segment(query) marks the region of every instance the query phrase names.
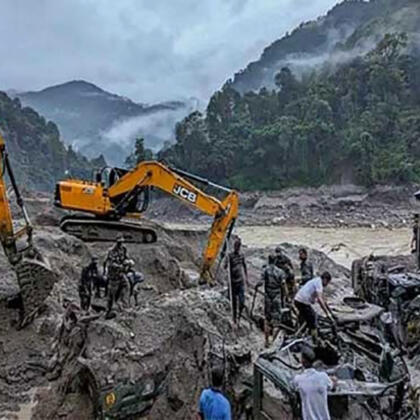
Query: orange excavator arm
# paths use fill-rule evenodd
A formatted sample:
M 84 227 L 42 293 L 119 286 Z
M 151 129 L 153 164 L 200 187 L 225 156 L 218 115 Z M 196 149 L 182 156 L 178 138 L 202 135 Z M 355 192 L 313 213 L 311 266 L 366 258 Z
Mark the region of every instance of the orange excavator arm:
M 51 269 L 47 260 L 44 259 L 34 247 L 32 241 L 32 227 L 9 160 L 3 137 L 0 134 L 0 160 L 1 164 L 0 171 L 0 241 L 3 247 L 5 253 L 17 276 L 20 292 L 18 296 L 10 297 L 10 301 L 15 302 L 13 307 L 19 308 L 19 327 L 22 327 L 31 321 L 41 307 L 51 291 L 56 280 L 56 275 Z M 20 208 L 26 224 L 21 228 L 15 231 L 13 224 L 12 214 L 7 193 L 7 186 L 5 180 L 5 173 L 7 173 L 11 184 L 15 194 L 17 203 Z M 26 235 L 26 244 L 23 246 L 18 246 L 18 240 Z
M 224 243 L 225 239 L 229 236 L 234 223 L 238 216 L 239 200 L 237 192 L 218 185 L 207 180 L 185 172 L 170 168 L 158 162 L 152 161 L 139 163 L 136 168 L 125 175 L 116 182 L 108 191 L 110 198 L 120 196 L 125 193 L 132 191 L 138 188 L 153 186 L 183 201 L 193 207 L 208 215 L 213 216 L 214 220 L 210 231 L 207 245 L 203 253 L 203 272 L 208 272 L 215 261 Z M 187 177 L 226 192 L 227 196 L 221 201 L 213 196 L 206 194 L 187 179 Z
M 19 260 L 16 244 L 17 239 L 25 234 L 26 234 L 28 243 L 31 243 L 32 235 L 32 228 L 15 180 L 10 164 L 3 137 L 0 134 L 0 160 L 1 164 L 0 173 L 0 241 L 9 260 L 13 265 Z M 15 193 L 18 204 L 22 210 L 25 220 L 25 226 L 14 233 L 13 222 L 7 192 L 7 187 L 4 175 L 8 172 Z
M 144 209 L 139 209 L 136 203 L 141 193 L 153 187 L 179 199 L 185 203 L 214 218 L 209 235 L 208 242 L 203 254 L 203 273 L 208 273 L 215 261 L 226 239 L 230 234 L 238 214 L 239 200 L 237 192 L 221 186 L 199 177 L 167 166 L 157 161 L 145 161 L 140 163 L 133 169 L 129 171 L 120 170 L 120 176 L 107 186 L 102 182 L 92 182 L 80 180 L 68 179 L 57 183 L 55 204 L 64 209 L 76 210 L 97 215 L 97 220 L 75 219 L 66 218 L 61 225 L 64 230 L 86 240 L 102 240 L 106 226 L 108 233 L 111 227 L 116 231 L 128 232 L 127 236 L 131 242 L 154 242 L 149 233 L 145 235 L 143 241 L 136 241 L 133 234 L 134 224 L 129 225 L 131 230 L 127 230 L 127 224 L 114 221 L 126 217 L 138 217 Z M 190 181 L 196 181 L 225 192 L 225 197 L 221 200 L 204 192 Z

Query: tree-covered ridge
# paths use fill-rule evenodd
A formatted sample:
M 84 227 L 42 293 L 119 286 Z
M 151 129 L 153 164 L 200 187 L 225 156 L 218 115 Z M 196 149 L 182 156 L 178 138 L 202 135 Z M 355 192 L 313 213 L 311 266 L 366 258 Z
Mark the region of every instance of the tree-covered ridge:
M 343 53 L 352 54 L 365 53 L 382 38 L 385 33 L 391 33 L 397 31 L 415 35 L 420 34 L 420 3 L 416 0 L 342 0 L 325 15 L 315 20 L 302 23 L 292 31 L 265 48 L 259 59 L 248 64 L 246 68 L 236 73 L 233 79 L 233 87 L 242 94 L 252 90 L 257 91 L 263 87 L 274 89 L 274 76 L 280 67 L 289 66 L 293 71 L 306 72 L 309 66 L 319 65 L 323 62 L 341 60 Z
M 19 99 L 10 99 L 7 94 L 0 92 L 0 129 L 5 139 L 7 148 L 14 168 L 15 175 L 19 183 L 24 187 L 39 190 L 52 191 L 57 180 L 63 178 L 65 171 L 69 170 L 72 175 L 90 178 L 94 167 L 103 166 L 105 162 L 102 157 L 91 162 L 70 148 L 67 149 L 61 141 L 59 132 L 56 125 L 52 121 L 47 121 L 35 111 L 28 107 L 22 107 Z
M 193 113 L 177 126 L 177 143 L 161 153 L 161 157 L 176 165 L 242 189 L 270 189 L 299 185 L 314 185 L 347 181 L 368 185 L 375 183 L 399 183 L 420 180 L 420 57 L 404 48 L 408 38 L 403 34 L 388 35 L 368 54 L 336 67 L 313 73 L 300 80 L 287 68 L 282 68 L 275 78 L 276 90 L 261 89 L 258 93 L 251 92 L 241 95 L 228 83 L 211 98 L 205 115 Z

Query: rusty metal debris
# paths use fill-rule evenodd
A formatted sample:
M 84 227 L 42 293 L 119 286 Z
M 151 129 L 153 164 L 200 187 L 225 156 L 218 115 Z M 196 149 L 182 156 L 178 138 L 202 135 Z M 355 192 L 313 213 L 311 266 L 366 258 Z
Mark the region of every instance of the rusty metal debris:
M 386 358 L 387 348 L 383 346 L 378 337 L 360 330 L 355 332 L 345 328 L 338 333 L 336 342 L 314 348 L 318 358 L 317 369 L 323 370 L 338 379 L 336 389 L 329 391 L 329 405 L 332 418 L 351 419 L 355 418 L 378 419 L 417 419 L 417 412 L 408 397 L 411 391 L 408 370 L 401 353 L 394 351 Z M 266 352 L 260 355 L 254 364 L 254 419 L 273 419 L 278 418 L 291 419 L 300 418 L 300 403 L 298 393 L 292 384 L 294 376 L 302 369 L 299 360 L 299 353 L 302 347 L 309 344 L 310 339 L 290 337 L 282 342 L 281 346 L 276 351 Z M 268 393 L 264 392 L 264 378 L 270 382 Z

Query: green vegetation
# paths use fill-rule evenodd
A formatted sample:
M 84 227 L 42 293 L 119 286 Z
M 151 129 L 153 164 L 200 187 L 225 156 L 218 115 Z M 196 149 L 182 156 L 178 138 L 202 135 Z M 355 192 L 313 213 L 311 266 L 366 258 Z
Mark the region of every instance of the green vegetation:
M 408 37 L 404 34 L 387 34 L 369 54 L 337 66 L 310 74 L 299 79 L 285 66 L 275 76 L 276 89 L 270 90 L 263 88 L 257 93 L 251 92 L 241 95 L 228 83 L 210 99 L 205 116 L 195 111 L 178 125 L 176 131 L 177 143 L 161 153 L 160 157 L 175 165 L 242 189 L 270 189 L 302 185 L 316 185 L 348 181 L 366 185 L 377 183 L 401 183 L 420 180 L 420 58 L 404 48 Z
M 17 179 L 21 186 L 38 190 L 52 191 L 57 180 L 63 178 L 65 170 L 69 170 L 73 176 L 78 176 L 91 178 L 92 168 L 105 165 L 104 159 L 101 157 L 93 161 L 89 161 L 84 157 L 74 151 L 70 146 L 67 150 L 60 139 L 60 135 L 56 125 L 52 121 L 47 121 L 30 107 L 22 107 L 19 99 L 11 99 L 4 93 L 0 91 L 0 129 L 6 141 L 6 146 L 10 156 Z
M 145 140 L 141 137 L 137 137 L 135 141 L 133 153 L 128 156 L 125 161 L 126 167 L 130 169 L 134 168 L 139 162 L 147 160 L 153 160 L 153 153 L 151 149 L 145 148 L 144 144 Z

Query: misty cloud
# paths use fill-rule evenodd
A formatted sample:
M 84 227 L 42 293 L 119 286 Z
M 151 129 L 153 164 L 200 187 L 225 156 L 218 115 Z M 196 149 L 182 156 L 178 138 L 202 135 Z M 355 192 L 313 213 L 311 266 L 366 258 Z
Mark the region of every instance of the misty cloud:
M 217 0 L 59 0 L 2 0 L 0 8 L 0 54 L 3 60 L 0 70 L 0 89 L 34 90 L 73 79 L 84 79 L 97 84 L 107 90 L 127 96 L 139 102 L 155 102 L 170 99 L 181 99 L 197 97 L 204 101 L 230 77 L 252 60 L 256 60 L 266 46 L 303 21 L 310 20 L 327 11 L 337 1 L 333 0 Z
M 147 142 L 147 147 L 151 148 L 154 152 L 158 152 L 164 145 L 164 141 L 174 141 L 174 128 L 177 122 L 183 119 L 193 109 L 189 107 L 185 107 L 177 110 L 163 110 L 150 115 L 144 115 L 130 118 L 114 123 L 110 129 L 102 133 L 102 137 L 107 144 L 114 143 L 119 145 L 125 149 L 129 150 L 133 148 L 134 142 L 136 137 L 140 136 L 145 138 Z

